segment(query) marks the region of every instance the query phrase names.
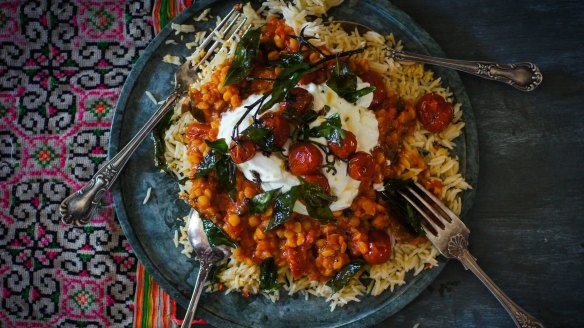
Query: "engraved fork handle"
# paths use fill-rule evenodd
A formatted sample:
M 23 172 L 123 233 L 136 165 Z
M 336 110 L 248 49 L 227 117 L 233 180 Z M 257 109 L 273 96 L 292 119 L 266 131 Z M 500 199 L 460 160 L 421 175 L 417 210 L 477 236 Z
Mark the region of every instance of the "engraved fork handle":
M 173 105 L 179 96 L 179 91 L 175 90 L 166 100 L 165 102 L 154 114 L 124 148 L 110 160 L 104 164 L 86 185 L 63 200 L 59 208 L 63 223 L 68 224 L 82 225 L 87 223 L 94 212 L 104 192 L 110 188 L 131 156 L 156 125 L 173 107 Z
M 479 266 L 474 258 L 466 248 L 455 258 L 461 261 L 465 268 L 468 269 L 474 273 L 499 301 L 511 316 L 517 327 L 526 328 L 544 328 L 543 324 L 536 319 L 510 299 L 487 275 Z
M 393 49 L 388 49 L 388 57 L 402 61 L 413 61 L 450 68 L 472 74 L 476 76 L 509 84 L 519 90 L 524 91 L 532 91 L 542 82 L 543 77 L 539 69 L 535 64 L 527 62 L 523 63 L 507 64 L 499 64 L 490 62 L 470 61 L 457 60 L 433 57 L 417 54 L 400 51 Z

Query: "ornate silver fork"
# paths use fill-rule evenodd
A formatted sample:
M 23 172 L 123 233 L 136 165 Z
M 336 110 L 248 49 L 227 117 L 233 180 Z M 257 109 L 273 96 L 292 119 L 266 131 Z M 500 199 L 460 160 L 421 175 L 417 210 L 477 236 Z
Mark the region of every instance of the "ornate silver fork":
M 468 243 L 469 230 L 460 219 L 437 198 L 418 183 L 414 181 L 414 184 L 397 192 L 418 211 L 424 219 L 422 225 L 427 237 L 444 257 L 458 259 L 468 271 L 469 268 L 492 293 L 499 301 L 511 316 L 517 327 L 528 328 L 544 328 L 543 324 L 536 319 L 515 303 L 496 285 L 478 265 L 475 259 L 467 249 Z
M 223 42 L 216 37 L 226 40 L 232 39 L 243 27 L 248 18 L 244 17 L 240 20 L 242 15 L 237 8 L 233 8 L 208 36 L 204 39 L 199 48 L 203 49 L 216 39 L 206 52 L 204 56 L 195 64 L 188 60 L 180 66 L 175 75 L 175 88 L 165 101 L 138 132 L 118 154 L 104 164 L 87 184 L 78 191 L 65 198 L 60 206 L 59 210 L 62 220 L 66 224 L 82 225 L 87 223 L 94 212 L 104 192 L 112 186 L 122 169 L 135 151 L 156 125 L 168 112 L 174 108 L 174 104 L 188 91 L 188 87 L 196 77 L 196 73 L 202 63 L 206 61 Z

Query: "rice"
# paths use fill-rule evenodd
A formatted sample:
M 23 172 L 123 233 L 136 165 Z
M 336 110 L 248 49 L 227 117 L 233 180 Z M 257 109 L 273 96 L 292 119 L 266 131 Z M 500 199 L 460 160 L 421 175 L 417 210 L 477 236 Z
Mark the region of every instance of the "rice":
M 329 8 L 340 4 L 342 0 L 298 0 L 287 2 L 267 0 L 257 12 L 248 4 L 243 7 L 243 12 L 253 25 L 262 26 L 267 15 L 281 15 L 297 34 L 304 28 L 306 36 L 315 36 L 313 43 L 318 46 L 325 46 L 334 53 L 367 46 L 363 53 L 355 55 L 355 59 L 368 59 L 369 68 L 382 76 L 389 89 L 394 91 L 404 99 L 412 101 L 429 92 L 437 93 L 450 102 L 454 100 L 451 90 L 442 86 L 440 78 L 434 78 L 433 71 L 425 70 L 422 64 L 398 62 L 386 57 L 386 46 L 400 50 L 403 44 L 392 35 L 383 36 L 375 32 L 368 32 L 361 36 L 357 30 L 347 34 L 338 24 L 331 23 L 323 27 L 324 19 L 319 17 L 310 22 L 305 21 L 307 16 L 323 16 Z M 331 311 L 352 302 L 358 302 L 361 297 L 367 294 L 377 296 L 387 290 L 391 292 L 398 286 L 406 284 L 406 275 L 409 271 L 416 275 L 426 269 L 436 266 L 438 252 L 429 241 L 414 245 L 398 243 L 393 247 L 391 261 L 380 265 L 372 265 L 366 273 L 371 281 L 366 285 L 354 277 L 346 286 L 336 293 L 324 283 L 310 280 L 305 277 L 295 280 L 287 267 L 279 267 L 278 278 L 283 288 L 272 294 L 261 293 L 273 302 L 280 298 L 280 294 L 320 297 L 329 302 Z M 471 188 L 460 173 L 458 159 L 449 152 L 455 147 L 454 140 L 461 134 L 464 127 L 461 105 L 455 103 L 452 123 L 439 134 L 429 133 L 418 121 L 415 133 L 405 140 L 405 148 L 410 152 L 422 154 L 431 178 L 441 181 L 443 187 L 439 196 L 455 213 L 460 214 L 462 205 L 459 193 Z M 173 123 L 163 136 L 166 147 L 165 155 L 169 167 L 179 180 L 189 176 L 192 170 L 187 154 L 187 146 L 183 136 L 187 127 L 194 119 L 189 112 L 181 113 L 180 104 L 175 108 Z M 228 260 L 226 269 L 218 274 L 226 293 L 241 291 L 253 294 L 259 293 L 259 265 L 240 262 L 232 255 Z M 235 43 L 228 42 L 221 47 L 210 63 L 203 63 L 200 78 L 190 87 L 198 88 L 209 80 L 212 70 L 234 54 Z M 185 256 L 192 256 L 192 248 L 186 237 L 185 216 L 181 228 L 175 232 L 173 241 Z M 424 169 L 413 166 L 405 159 L 400 179 L 415 179 Z M 184 185 L 180 185 L 180 196 L 187 196 L 192 186 L 188 180 Z M 205 54 L 198 50 L 186 60 L 196 60 Z M 193 44 L 199 44 L 205 35 L 199 31 Z M 207 290 L 215 290 L 212 285 Z
M 147 191 L 146 195 L 143 201 L 143 204 L 145 204 L 149 201 L 151 194 L 152 189 L 150 186 Z
M 181 33 L 190 33 L 195 32 L 195 26 L 193 25 L 185 25 L 181 24 L 171 23 L 171 29 L 176 30 L 175 35 L 177 35 Z

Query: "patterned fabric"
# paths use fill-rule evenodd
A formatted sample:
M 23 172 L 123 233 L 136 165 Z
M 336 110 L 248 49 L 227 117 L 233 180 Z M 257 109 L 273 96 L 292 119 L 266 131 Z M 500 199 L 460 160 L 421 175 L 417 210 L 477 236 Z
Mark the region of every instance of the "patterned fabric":
M 154 35 L 152 24 L 152 1 L 146 0 L 72 0 L 64 1 L 0 0 L 0 327 L 132 327 L 137 262 L 114 216 L 111 193 L 105 196 L 100 212 L 82 229 L 63 225 L 59 219 L 58 206 L 65 197 L 87 182 L 105 160 L 112 116 L 120 90 L 133 64 Z

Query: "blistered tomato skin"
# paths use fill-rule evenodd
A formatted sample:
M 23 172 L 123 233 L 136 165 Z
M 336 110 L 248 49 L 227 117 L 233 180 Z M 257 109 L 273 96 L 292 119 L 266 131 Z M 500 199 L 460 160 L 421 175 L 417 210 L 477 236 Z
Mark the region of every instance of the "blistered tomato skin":
M 282 147 L 286 142 L 290 136 L 290 125 L 288 120 L 279 114 L 273 113 L 269 113 L 262 117 L 263 124 L 267 127 L 273 130 L 275 144 L 279 147 Z
M 369 108 L 374 110 L 379 108 L 385 99 L 386 97 L 385 83 L 380 75 L 372 71 L 368 71 L 368 72 L 361 74 L 360 77 L 363 81 L 368 83 L 375 87 L 375 91 L 373 93 L 373 98 Z
M 187 136 L 191 138 L 195 138 L 204 139 L 208 138 L 208 134 L 211 129 L 211 127 L 209 124 L 205 124 L 196 122 L 192 122 L 187 129 Z
M 232 159 L 236 164 L 240 164 L 245 162 L 251 159 L 256 153 L 256 147 L 254 143 L 248 140 L 249 141 L 241 141 L 237 143 L 233 142 L 231 146 L 229 151 Z
M 323 157 L 318 147 L 308 142 L 302 142 L 294 145 L 290 150 L 288 159 L 289 163 L 290 172 L 295 175 L 299 176 L 304 175 L 309 175 L 317 172 L 323 161 Z
M 374 265 L 378 264 L 382 264 L 386 262 L 390 259 L 391 253 L 391 242 L 389 237 L 387 233 L 378 230 L 374 230 L 369 234 L 368 253 L 363 254 L 363 258 L 370 264 Z
M 313 100 L 313 95 L 303 88 L 295 87 L 289 93 L 285 101 L 280 104 L 281 108 L 285 111 L 291 111 L 295 113 L 301 114 L 307 111 L 312 106 Z
M 348 173 L 350 177 L 356 180 L 361 181 L 367 179 L 371 179 L 374 173 L 374 169 L 375 169 L 373 157 L 369 154 L 364 152 L 356 152 L 350 159 L 348 165 Z
M 453 116 L 453 109 L 452 104 L 448 102 L 440 95 L 433 93 L 428 93 L 421 97 L 416 104 L 416 108 L 418 120 L 422 123 L 427 130 L 434 133 L 442 132 L 448 125 L 451 121 Z
M 315 174 L 311 175 L 304 175 L 303 177 L 307 182 L 312 183 L 316 183 L 320 185 L 326 193 L 330 193 L 330 187 L 329 183 L 327 179 L 324 175 L 320 174 Z
M 344 130 L 345 134 L 345 138 L 341 142 L 340 146 L 335 143 L 328 141 L 327 144 L 331 152 L 337 157 L 341 159 L 347 159 L 355 152 L 357 147 L 357 142 L 356 137 L 351 131 Z

